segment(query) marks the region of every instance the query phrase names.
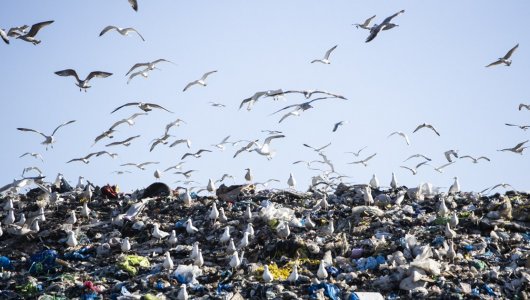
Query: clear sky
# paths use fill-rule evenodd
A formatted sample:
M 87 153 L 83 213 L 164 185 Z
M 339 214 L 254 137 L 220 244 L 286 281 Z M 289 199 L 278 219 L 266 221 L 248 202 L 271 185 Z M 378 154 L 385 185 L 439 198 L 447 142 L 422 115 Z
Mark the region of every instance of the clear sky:
M 139 12 L 133 11 L 126 0 L 56 1 L 4 0 L 0 12 L 0 29 L 50 20 L 56 21 L 38 33 L 39 46 L 11 38 L 11 45 L 0 43 L 3 114 L 0 121 L 3 144 L 0 186 L 20 177 L 24 167 L 38 166 L 51 182 L 59 171 L 74 185 L 79 174 L 97 184 L 116 183 L 125 191 L 144 187 L 154 181 L 153 172 L 178 163 L 182 154 L 203 148 L 213 150 L 200 158 L 186 157 L 183 170 L 199 170 L 190 178 L 205 186 L 209 178 L 218 179 L 224 173 L 233 174 L 236 183 L 243 183 L 244 168 L 251 167 L 257 182 L 275 178 L 282 182 L 271 186 L 284 188 L 290 172 L 294 173 L 299 189 L 305 189 L 316 173 L 293 161 L 321 159 L 305 143 L 315 146 L 331 145 L 325 151 L 339 173 L 350 176 L 348 182 L 367 183 L 375 172 L 383 185 L 388 185 L 394 171 L 400 184 L 412 187 L 424 182 L 447 188 L 458 175 L 463 191 L 478 191 L 502 182 L 511 184 L 518 190 L 530 190 L 530 160 L 527 153 L 522 155 L 496 150 L 511 147 L 529 138 L 528 132 L 503 123 L 530 125 L 530 110 L 517 110 L 520 103 L 529 104 L 530 36 L 526 31 L 530 1 L 462 1 L 205 1 L 139 0 Z M 332 99 L 317 102 L 299 117 L 290 117 L 278 124 L 281 114 L 270 116 L 272 112 L 288 105 L 306 101 L 302 95 L 290 94 L 283 100 L 261 99 L 251 111 L 237 109 L 241 101 L 258 91 L 278 89 L 320 89 L 344 95 L 348 101 Z M 264 139 L 263 129 L 280 130 L 286 137 L 270 143 L 277 152 L 271 161 L 255 152 L 232 157 L 242 144 L 221 151 L 211 146 L 230 134 L 230 141 Z M 141 111 L 131 106 L 110 114 L 115 107 L 134 101 L 155 102 L 175 113 L 156 110 L 138 118 L 134 126 L 120 125 L 114 139 L 101 141 L 92 147 L 94 138 L 119 120 Z M 400 165 L 413 166 L 422 160 L 403 161 L 412 154 L 421 153 L 432 158 L 432 164 L 437 166 L 447 163 L 442 152 L 457 148 L 460 155 L 487 156 L 492 162 L 459 160 L 441 174 L 423 165 L 416 176 Z M 392 21 L 400 26 L 382 33 L 370 43 L 364 43 L 369 31 L 351 26 L 375 14 L 376 23 L 402 9 L 406 11 Z M 163 135 L 165 125 L 179 117 L 188 123 L 172 129 L 169 143 L 178 138 L 190 138 L 193 146 L 189 150 L 182 144 L 172 148 L 162 144 L 149 153 L 150 141 Z M 72 77 L 59 77 L 53 72 L 69 68 L 75 69 L 82 78 L 96 70 L 114 73 L 109 78 L 93 78 L 89 92 L 79 92 Z M 171 60 L 176 65 L 160 63 L 147 79 L 138 76 L 128 84 L 125 74 L 135 63 L 152 61 L 159 58 Z M 39 134 L 17 131 L 17 127 L 33 128 L 48 134 L 59 124 L 74 119 L 78 121 L 58 130 L 54 147 L 46 151 Z M 118 158 L 93 157 L 88 165 L 78 162 L 66 164 L 68 160 L 101 150 L 117 152 Z M 107 25 L 137 28 L 146 41 L 133 34 L 125 37 L 111 31 L 100 37 L 99 33 Z M 512 66 L 484 67 L 503 55 L 518 42 L 521 47 L 514 53 Z M 219 70 L 208 78 L 208 87 L 194 86 L 182 93 L 185 85 L 210 70 Z M 359 158 L 378 153 L 367 166 L 346 164 L 358 159 L 345 151 L 355 151 L 365 146 Z M 138 134 L 142 136 L 129 147 L 104 147 L 108 143 Z M 329 65 L 309 63 L 337 44 Z M 440 133 L 440 137 L 425 129 L 412 133 L 416 126 L 424 122 L 433 124 Z M 119 164 L 159 161 L 144 171 Z M 184 176 L 167 172 L 161 180 L 171 185 Z M 412 141 L 410 147 L 398 136 L 386 137 L 394 131 L 404 131 Z M 28 157 L 19 158 L 25 151 L 43 154 L 44 162 Z M 333 125 L 340 121 L 349 122 L 332 134 Z M 210 101 L 226 104 L 224 108 L 210 107 Z M 115 175 L 114 170 L 131 170 L 131 174 Z

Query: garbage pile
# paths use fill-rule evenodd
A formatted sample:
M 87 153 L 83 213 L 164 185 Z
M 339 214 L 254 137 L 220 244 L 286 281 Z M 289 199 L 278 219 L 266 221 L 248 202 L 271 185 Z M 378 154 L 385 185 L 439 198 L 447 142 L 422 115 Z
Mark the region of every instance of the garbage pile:
M 23 194 L 12 191 L 4 192 L 1 199 L 0 254 L 0 299 L 358 299 L 407 299 L 411 297 L 453 299 L 528 299 L 530 295 L 530 203 L 528 194 L 513 192 L 484 196 L 474 193 L 437 193 L 427 184 L 414 188 L 383 189 L 366 185 L 340 184 L 331 190 L 310 188 L 306 193 L 294 190 L 258 189 L 253 184 L 222 186 L 202 197 L 186 189 L 172 189 L 159 181 L 143 191 L 121 194 L 116 186 L 97 187 L 89 184 L 72 188 L 64 179 L 59 185 L 36 183 L 36 187 Z

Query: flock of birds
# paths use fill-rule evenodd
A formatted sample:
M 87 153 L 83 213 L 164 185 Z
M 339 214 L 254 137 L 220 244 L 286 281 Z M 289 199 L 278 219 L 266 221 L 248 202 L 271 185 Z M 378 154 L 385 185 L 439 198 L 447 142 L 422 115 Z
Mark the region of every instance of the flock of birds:
M 158 179 L 166 172 L 173 170 L 189 179 L 196 170 L 182 170 L 184 164 L 188 158 L 199 158 L 214 151 L 224 151 L 228 145 L 235 147 L 242 144 L 243 146 L 235 150 L 233 157 L 235 158 L 246 153 L 254 152 L 265 157 L 269 160 L 273 159 L 276 152 L 270 145 L 286 137 L 283 132 L 276 130 L 262 130 L 269 135 L 262 142 L 258 139 L 245 139 L 231 140 L 230 134 L 217 143 L 211 144 L 211 148 L 201 148 L 183 154 L 177 164 L 166 167 L 163 171 L 156 169 L 153 175 Z M 284 114 L 278 119 L 278 123 L 284 122 L 287 118 L 300 117 L 303 113 L 321 103 L 348 100 L 345 96 L 324 90 L 293 90 L 273 89 L 259 91 L 241 101 L 239 109 L 245 107 L 250 112 L 258 102 L 268 99 L 275 101 L 286 98 L 290 94 L 302 96 L 306 101 L 288 105 L 269 115 Z M 158 104 L 146 102 L 129 102 L 115 108 L 110 114 L 133 107 L 141 110 L 125 118 L 116 121 L 94 139 L 93 146 L 104 140 L 114 139 L 114 135 L 119 128 L 135 126 L 138 120 L 148 117 L 151 111 L 155 109 L 171 114 L 174 112 Z M 421 153 L 415 154 L 407 158 L 403 162 L 416 158 L 424 159 L 410 166 L 403 165 L 399 167 L 410 171 L 415 176 L 420 169 L 429 166 L 436 171 L 442 173 L 444 169 L 455 163 L 454 159 L 469 159 L 472 163 L 488 162 L 492 160 L 485 156 L 459 155 L 459 150 L 451 149 L 444 152 L 447 162 L 436 166 L 432 164 L 432 159 Z M 310 161 L 296 161 L 292 164 L 304 163 L 309 170 L 322 172 L 316 178 L 322 179 L 332 187 L 335 179 L 341 180 L 347 176 L 338 172 L 324 151 L 328 145 L 318 148 L 303 144 L 316 152 L 321 159 Z M 46 27 L 55 22 L 51 20 L 29 26 L 25 25 L 0 30 L 1 37 L 7 45 L 11 38 L 19 39 L 37 45 L 42 42 L 36 36 Z M 150 152 L 163 145 L 171 148 L 182 145 L 192 149 L 192 142 L 190 138 L 175 137 L 171 129 L 187 123 L 178 117 L 166 125 L 162 135 L 153 139 L 149 147 Z M 381 33 L 400 26 L 391 22 L 406 11 L 401 10 L 386 18 L 379 24 L 371 24 L 375 15 L 358 24 L 352 24 L 360 29 L 368 30 L 369 34 L 365 42 L 371 42 Z M 87 92 L 95 78 L 106 78 L 114 74 L 106 71 L 92 71 L 83 80 L 73 68 L 54 72 L 59 76 L 66 77 L 73 76 L 78 90 Z M 145 78 L 162 63 L 175 64 L 167 59 L 161 58 L 153 61 L 136 63 L 127 71 L 128 84 L 135 78 L 140 76 Z M 76 120 L 71 120 L 57 126 L 50 135 L 46 134 L 39 130 L 21 127 L 16 129 L 20 131 L 37 133 L 45 139 L 41 142 L 47 149 L 52 148 L 56 140 L 55 136 L 60 129 L 76 122 Z M 78 163 L 89 164 L 90 160 L 104 156 L 115 158 L 119 156 L 119 151 L 100 150 L 68 160 L 65 163 Z M 134 134 L 122 139 L 104 144 L 105 149 L 128 147 L 142 135 Z M 134 28 L 124 28 L 108 25 L 98 35 L 103 36 L 114 30 L 122 35 L 135 34 L 144 42 L 144 37 Z M 213 70 L 205 73 L 198 79 L 191 81 L 185 85 L 182 91 L 186 92 L 195 86 L 207 87 L 207 80 L 219 71 Z M 504 55 L 485 67 L 500 65 L 510 66 L 512 62 L 511 58 L 519 45 L 517 44 Z M 354 152 L 349 152 L 359 159 L 348 164 L 367 166 L 377 153 L 361 157 L 361 153 L 366 147 Z M 119 167 L 134 167 L 144 171 L 148 165 L 158 165 L 158 161 L 121 163 Z M 312 63 L 331 64 L 332 53 L 338 48 L 338 44 L 327 50 L 323 58 L 310 61 Z M 412 131 L 412 135 L 421 130 L 428 130 L 437 136 L 442 136 L 432 124 L 424 123 L 419 125 Z M 527 147 L 527 140 L 512 147 L 497 150 L 522 154 Z M 400 131 L 389 133 L 388 138 L 402 138 L 407 145 L 412 145 L 408 133 Z M 43 157 L 40 153 L 28 152 L 19 156 L 22 158 L 30 156 L 43 161 Z M 23 177 L 34 170 L 41 177 L 41 171 L 36 166 L 23 169 Z M 342 120 L 333 125 L 331 132 L 335 132 L 349 121 Z M 526 131 L 530 126 L 507 123 L 506 126 L 517 127 Z M 518 110 L 530 110 L 530 105 L 521 103 Z M 139 6 L 136 1 L 128 1 L 136 12 Z M 117 174 L 131 173 L 128 169 L 113 171 Z M 210 102 L 212 106 L 223 108 L 225 104 Z M 290 173 L 290 183 L 295 180 Z M 314 167 L 319 163 L 323 168 Z M 189 180 L 184 183 L 195 183 Z

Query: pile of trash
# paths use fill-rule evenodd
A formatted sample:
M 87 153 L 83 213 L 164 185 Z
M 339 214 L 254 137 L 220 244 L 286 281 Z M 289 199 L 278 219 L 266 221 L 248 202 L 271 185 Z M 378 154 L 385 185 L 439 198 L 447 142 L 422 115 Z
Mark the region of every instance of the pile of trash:
M 258 189 L 253 184 L 221 186 L 203 197 L 186 189 L 171 189 L 160 181 L 141 191 L 122 194 L 117 186 L 95 186 L 90 183 L 73 188 L 64 179 L 55 185 L 36 181 L 29 191 L 21 193 L 14 188 L 4 189 L 0 201 L 0 299 L 315 299 L 406 299 L 411 297 L 452 299 L 471 298 L 529 299 L 530 295 L 530 196 L 524 193 L 510 192 L 486 196 L 475 193 L 435 193 L 429 185 L 412 188 L 382 189 L 365 185 L 340 184 L 333 189 L 310 188 L 306 193 L 294 190 Z

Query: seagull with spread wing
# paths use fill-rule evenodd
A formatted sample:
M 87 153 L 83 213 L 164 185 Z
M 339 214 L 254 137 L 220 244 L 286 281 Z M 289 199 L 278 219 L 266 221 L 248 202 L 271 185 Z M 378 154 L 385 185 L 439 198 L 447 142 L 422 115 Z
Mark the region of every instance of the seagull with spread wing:
M 328 50 L 327 50 L 323 59 L 316 59 L 310 62 L 313 63 L 318 62 L 324 64 L 329 64 L 332 62 L 329 59 L 331 53 L 336 49 L 338 45 L 336 45 L 334 46 Z
M 131 141 L 135 139 L 140 137 L 140 135 L 136 135 L 128 138 L 122 141 L 115 142 L 104 145 L 107 147 L 121 145 L 127 146 L 127 147 L 131 145 Z
M 129 102 L 131 103 L 127 103 L 118 107 L 111 112 L 111 114 L 124 107 L 129 106 L 136 106 L 138 107 L 145 112 L 149 112 L 150 111 L 154 108 L 161 109 L 166 111 L 172 113 L 172 112 L 163 107 L 159 105 L 154 103 L 138 102 Z
M 217 70 L 216 70 L 205 73 L 200 79 L 191 82 L 187 84 L 183 90 L 183 92 L 184 92 L 192 86 L 195 85 L 207 86 L 206 80 L 208 76 L 212 74 L 217 72 Z
M 127 36 L 132 32 L 136 33 L 142 40 L 142 41 L 146 41 L 145 40 L 141 34 L 135 29 L 131 27 L 125 28 L 118 27 L 110 25 L 108 26 L 107 26 L 100 32 L 99 36 L 101 36 L 108 32 L 113 30 L 116 31 L 123 36 Z
M 21 158 L 25 156 L 29 155 L 37 159 L 41 159 L 39 160 L 43 161 L 43 158 L 41 154 L 37 153 L 29 152 L 27 152 L 18 157 Z
M 276 152 L 271 149 L 270 148 L 270 144 L 273 139 L 282 138 L 286 137 L 284 136 L 286 135 L 272 135 L 274 136 L 270 136 L 265 139 L 263 145 L 261 145 L 255 141 L 256 147 L 253 151 L 255 151 L 259 154 L 267 157 L 268 160 L 271 160 L 275 154 L 275 153 Z
M 134 166 L 142 170 L 143 170 L 147 169 L 144 167 L 151 164 L 159 164 L 159 162 L 146 162 L 138 164 L 134 163 L 129 163 L 119 165 L 121 166 Z
M 505 123 L 505 125 L 510 126 L 517 127 L 525 131 L 530 128 L 530 125 L 518 125 L 507 123 Z
M 55 128 L 51 135 L 47 135 L 39 131 L 33 129 L 23 128 L 18 128 L 16 129 L 20 131 L 33 132 L 37 133 L 43 136 L 46 139 L 40 144 L 46 145 L 46 150 L 48 146 L 52 146 L 50 147 L 53 148 L 53 143 L 55 143 L 55 139 L 54 136 L 58 129 L 62 127 L 75 122 L 75 120 L 71 120 L 62 124 Z
M 402 162 L 405 162 L 413 158 L 418 158 L 420 157 L 426 159 L 427 161 L 431 161 L 433 159 L 431 159 L 426 156 L 422 154 L 416 154 L 412 155 Z
M 357 161 L 348 163 L 351 164 L 363 164 L 366 168 L 367 166 L 367 162 L 372 159 L 372 158 L 376 156 L 377 153 L 375 153 L 362 160 Z
M 413 175 L 416 175 L 418 171 L 416 170 L 423 165 L 427 164 L 430 161 L 424 161 L 418 164 L 413 168 L 412 168 L 405 166 L 400 166 L 400 167 L 408 170 L 412 172 Z
M 430 164 L 426 163 L 426 165 L 428 165 L 432 167 L 433 167 L 434 170 L 440 173 L 443 173 L 443 169 L 446 167 L 451 165 L 455 163 L 456 162 L 451 162 L 447 163 L 438 167 L 436 167 Z
M 108 77 L 112 75 L 112 73 L 100 71 L 94 71 L 90 73 L 89 74 L 84 80 L 81 80 L 75 70 L 71 69 L 67 69 L 55 72 L 56 75 L 63 76 L 72 76 L 77 80 L 76 84 L 80 89 L 80 91 L 85 90 L 86 93 L 88 91 L 86 90 L 92 86 L 88 85 L 89 81 L 93 78 L 97 77 L 98 78 L 104 78 Z
M 392 19 L 405 12 L 405 10 L 402 10 L 386 18 L 382 23 L 378 25 L 376 24 L 372 27 L 370 29 L 370 34 L 367 38 L 365 42 L 367 43 L 371 41 L 383 30 L 388 30 L 393 28 L 397 26 L 396 24 L 390 23 Z
M 522 142 L 511 148 L 507 148 L 498 150 L 496 151 L 508 151 L 520 154 L 522 155 L 524 150 L 527 148 L 528 148 L 528 146 L 522 147 L 530 140 L 525 140 L 527 141 Z
M 95 153 L 91 153 L 81 158 L 75 158 L 70 160 L 65 163 L 68 163 L 78 161 L 85 163 L 83 164 L 87 164 L 91 161 L 88 160 L 94 155 L 99 156 L 98 153 L 100 152 L 93 152 Z
M 482 156 L 481 156 L 477 158 L 471 157 L 473 156 L 466 155 L 465 156 L 461 156 L 460 159 L 467 158 L 471 159 L 474 164 L 477 164 L 479 160 L 483 159 L 484 160 L 488 161 L 489 163 L 490 159 L 488 157 Z
M 528 110 L 530 110 L 530 104 L 526 104 L 520 103 L 522 104 L 519 104 L 518 110 L 520 111 L 524 108 Z
M 397 134 L 398 135 L 404 138 L 406 142 L 407 145 L 410 145 L 410 141 L 408 137 L 405 133 L 397 131 L 396 131 L 392 133 L 386 138 L 388 138 L 392 136 Z
M 372 28 L 369 26 L 371 22 L 376 16 L 377 15 L 373 15 L 373 16 L 367 19 L 361 24 L 352 24 L 357 27 L 355 28 L 360 28 L 369 30 Z
M 96 137 L 92 146 L 96 144 L 99 141 L 104 138 L 112 138 L 114 137 L 113 134 L 115 131 L 114 129 L 108 129 L 101 134 Z
M 143 115 L 147 115 L 147 113 L 136 113 L 134 114 L 128 118 L 120 120 L 116 122 L 111 126 L 109 130 L 114 130 L 117 126 L 121 124 L 126 123 L 130 126 L 132 126 L 135 124 L 134 119 L 139 116 Z
M 365 146 L 363 147 L 356 152 L 352 151 L 344 152 L 346 153 L 350 153 L 354 155 L 356 157 L 358 157 L 359 156 L 361 151 L 367 148 L 367 146 Z
M 186 153 L 182 156 L 181 160 L 182 160 L 188 156 L 192 156 L 196 158 L 200 158 L 201 157 L 203 152 L 213 152 L 210 150 L 205 149 L 201 149 L 199 150 L 195 153 Z
M 27 34 L 25 34 L 17 36 L 17 39 L 25 40 L 24 41 L 33 43 L 35 45 L 39 44 L 41 41 L 35 38 L 35 37 L 40 30 L 46 26 L 51 25 L 54 21 L 52 20 L 48 21 L 37 23 L 31 26 L 31 28 Z
M 412 132 L 414 133 L 419 130 L 423 128 L 427 128 L 432 130 L 436 135 L 440 136 L 439 132 L 430 124 L 424 123 L 419 125 L 418 125 L 414 131 Z
M 300 113 L 314 107 L 310 104 L 316 101 L 318 101 L 333 98 L 337 98 L 335 97 L 319 97 L 321 98 L 316 98 L 312 100 L 305 102 L 297 104 L 289 105 L 279 110 L 274 112 L 269 115 L 272 115 L 290 108 L 294 108 L 294 110 L 288 113 L 282 117 L 279 121 L 280 124 L 285 118 L 292 115 L 295 116 L 300 116 Z
M 506 53 L 504 57 L 498 58 L 498 60 L 491 63 L 486 66 L 486 67 L 490 67 L 496 65 L 503 64 L 506 66 L 510 66 L 512 62 L 512 60 L 510 59 L 515 50 L 518 48 L 519 44 L 516 45 Z
M 151 62 L 142 63 L 138 63 L 134 64 L 126 74 L 125 76 L 129 75 L 132 71 L 143 66 L 144 70 L 150 71 L 158 68 L 155 65 L 161 62 L 167 62 L 173 64 L 175 64 L 174 63 L 168 60 L 164 59 L 161 58 Z
M 323 150 L 331 145 L 331 142 L 323 146 L 316 148 L 307 144 L 304 143 L 303 146 L 307 147 L 313 150 L 318 153 L 321 153 Z

